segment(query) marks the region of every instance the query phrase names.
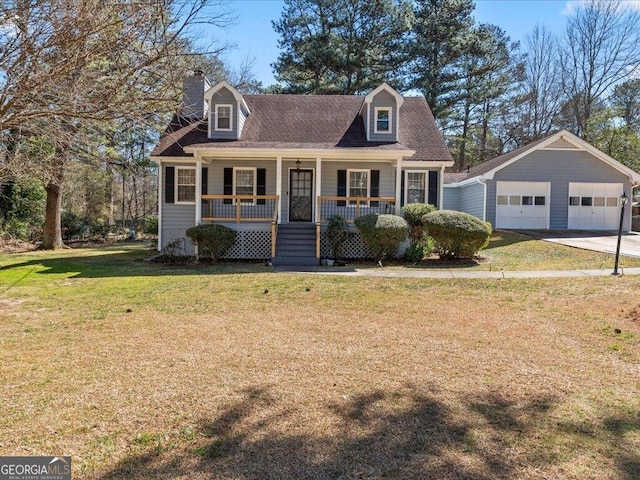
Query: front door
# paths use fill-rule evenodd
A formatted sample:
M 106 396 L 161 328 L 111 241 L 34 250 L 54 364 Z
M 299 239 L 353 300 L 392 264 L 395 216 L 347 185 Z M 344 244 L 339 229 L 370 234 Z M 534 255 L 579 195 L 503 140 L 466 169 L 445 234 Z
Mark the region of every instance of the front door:
M 295 169 L 290 171 L 289 206 L 289 222 L 310 222 L 312 218 L 313 192 L 313 170 L 299 170 Z

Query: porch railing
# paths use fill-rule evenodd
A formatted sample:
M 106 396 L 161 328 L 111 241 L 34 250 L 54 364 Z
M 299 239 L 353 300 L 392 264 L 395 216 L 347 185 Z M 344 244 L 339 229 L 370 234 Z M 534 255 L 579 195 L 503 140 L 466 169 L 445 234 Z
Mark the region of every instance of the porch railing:
M 331 196 L 320 196 L 318 199 L 318 207 L 320 222 L 323 223 L 327 222 L 333 215 L 338 214 L 342 216 L 348 221 L 352 222 L 358 217 L 369 214 L 379 214 L 394 213 L 396 201 L 394 197 L 353 197 Z
M 278 195 L 202 195 L 202 221 L 215 222 L 273 222 L 277 221 L 278 206 Z

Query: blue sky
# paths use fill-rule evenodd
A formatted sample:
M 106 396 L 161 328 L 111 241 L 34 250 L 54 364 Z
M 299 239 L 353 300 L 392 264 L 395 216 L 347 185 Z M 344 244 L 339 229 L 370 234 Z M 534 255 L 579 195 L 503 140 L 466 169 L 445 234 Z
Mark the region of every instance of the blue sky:
M 279 19 L 283 6 L 283 0 L 232 0 L 231 5 L 237 16 L 235 24 L 226 30 L 217 33 L 218 39 L 237 45 L 234 49 L 225 54 L 225 59 L 235 69 L 247 58 L 253 58 L 256 77 L 266 86 L 276 83 L 270 64 L 275 62 L 279 52 L 277 44 L 278 38 L 272 27 L 271 21 Z M 527 33 L 531 31 L 536 24 L 543 24 L 554 32 L 561 32 L 565 22 L 567 13 L 571 7 L 571 2 L 564 0 L 476 0 L 475 18 L 477 22 L 494 24 L 505 30 L 512 40 L 522 40 Z

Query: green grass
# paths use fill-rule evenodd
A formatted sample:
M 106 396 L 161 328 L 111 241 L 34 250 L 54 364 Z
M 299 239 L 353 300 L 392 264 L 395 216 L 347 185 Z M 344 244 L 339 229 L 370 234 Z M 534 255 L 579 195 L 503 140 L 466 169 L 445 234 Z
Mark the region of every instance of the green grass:
M 615 259 L 614 255 L 579 249 L 540 240 L 519 233 L 499 230 L 493 233 L 488 247 L 480 251 L 476 260 L 461 260 L 446 262 L 442 262 L 434 256 L 421 262 L 416 265 L 402 264 L 392 261 L 385 262 L 385 267 L 410 268 L 452 268 L 479 271 L 519 271 L 603 269 L 613 269 Z M 621 267 L 640 267 L 640 258 L 620 256 L 620 263 Z M 359 266 L 367 268 L 367 263 Z
M 488 262 L 479 267 L 506 270 L 562 270 L 585 269 L 613 269 L 615 257 L 612 255 L 584 250 L 534 239 L 525 235 L 513 232 L 503 231 L 495 231 L 488 248 L 480 252 L 480 256 L 485 257 Z M 621 256 L 621 264 L 627 267 L 635 267 L 640 266 L 640 258 Z
M 0 451 L 5 455 L 72 455 L 75 479 L 162 478 L 252 479 L 259 478 L 535 479 L 544 478 L 630 480 L 640 477 L 640 307 L 639 276 L 556 279 L 447 280 L 285 275 L 257 263 L 170 267 L 141 261 L 150 254 L 142 244 L 0 256 Z M 517 246 L 510 242 L 493 250 Z

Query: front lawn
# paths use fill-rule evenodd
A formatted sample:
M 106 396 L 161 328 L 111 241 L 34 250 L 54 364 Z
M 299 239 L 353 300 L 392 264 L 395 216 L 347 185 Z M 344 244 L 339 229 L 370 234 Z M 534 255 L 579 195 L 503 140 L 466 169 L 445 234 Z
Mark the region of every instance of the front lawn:
M 259 264 L 171 267 L 139 261 L 148 254 L 139 244 L 58 252 L 37 252 L 0 256 L 0 455 L 72 455 L 74 478 L 102 479 L 160 478 L 245 479 L 538 479 L 542 478 L 631 480 L 640 477 L 640 317 L 640 276 L 527 280 L 444 280 L 286 275 Z

